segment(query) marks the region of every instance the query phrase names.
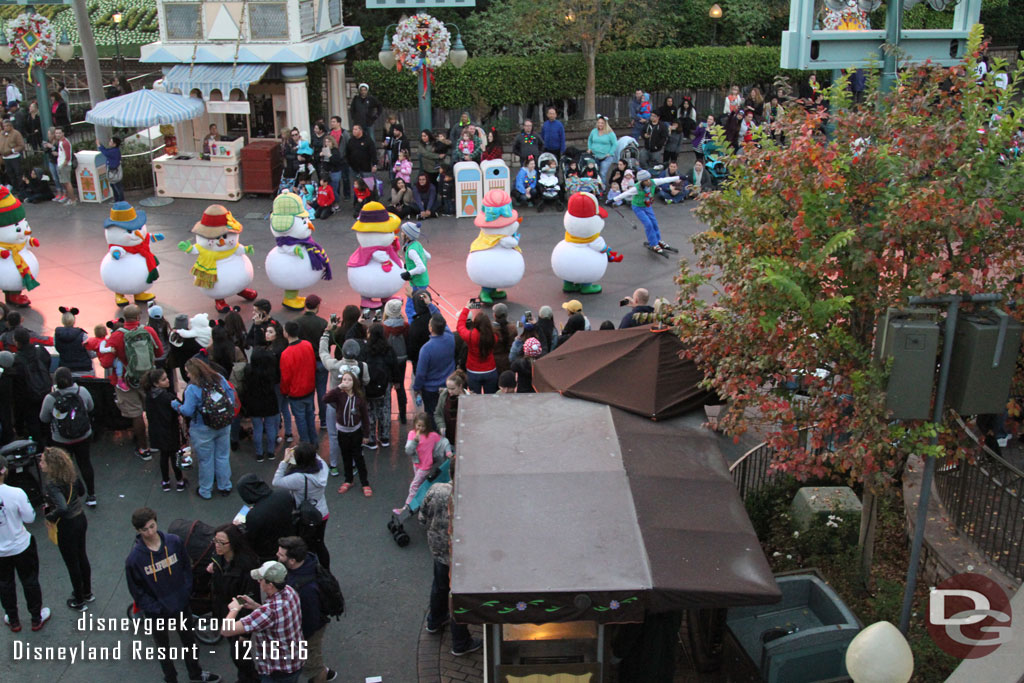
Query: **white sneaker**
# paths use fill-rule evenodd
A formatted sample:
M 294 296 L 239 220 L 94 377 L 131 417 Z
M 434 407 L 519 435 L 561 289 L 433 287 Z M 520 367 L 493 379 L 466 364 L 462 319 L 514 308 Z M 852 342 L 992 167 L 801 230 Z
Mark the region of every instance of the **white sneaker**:
M 1004 448 L 1008 446 L 1011 437 L 1008 435 L 1001 437 L 997 438 L 997 442 L 1000 448 Z

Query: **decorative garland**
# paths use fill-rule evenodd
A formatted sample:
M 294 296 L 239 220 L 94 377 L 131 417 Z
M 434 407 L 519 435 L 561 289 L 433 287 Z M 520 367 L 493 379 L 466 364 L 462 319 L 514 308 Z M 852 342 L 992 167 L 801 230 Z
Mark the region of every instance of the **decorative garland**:
M 31 72 L 32 66 L 46 67 L 49 61 L 55 54 L 56 42 L 50 22 L 45 16 L 37 13 L 23 13 L 13 20 L 7 23 L 5 32 L 8 46 L 11 51 L 12 58 L 21 66 L 28 67 L 28 79 L 32 81 Z
M 429 15 L 420 13 L 399 22 L 392 46 L 399 72 L 404 67 L 422 75 L 423 85 L 422 97 L 426 95 L 428 83 L 433 83 L 433 70 L 445 62 L 451 47 L 451 38 L 449 32 L 442 22 Z

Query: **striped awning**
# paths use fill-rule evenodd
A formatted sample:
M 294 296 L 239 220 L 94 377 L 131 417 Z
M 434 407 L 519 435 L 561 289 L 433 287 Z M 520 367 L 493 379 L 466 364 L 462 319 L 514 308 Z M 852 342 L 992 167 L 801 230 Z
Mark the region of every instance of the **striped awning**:
M 263 77 L 269 66 L 268 64 L 196 64 L 192 65 L 177 65 L 164 68 L 164 85 L 168 91 L 179 91 L 183 94 L 188 94 L 195 89 L 199 90 L 204 100 L 208 100 L 212 91 L 216 90 L 220 92 L 223 99 L 227 100 L 232 90 L 239 89 L 246 97 L 249 86 Z
M 202 114 L 205 109 L 204 102 L 199 99 L 145 89 L 141 89 L 99 103 L 86 113 L 86 121 L 93 124 L 110 127 L 136 128 L 177 122 L 192 119 Z

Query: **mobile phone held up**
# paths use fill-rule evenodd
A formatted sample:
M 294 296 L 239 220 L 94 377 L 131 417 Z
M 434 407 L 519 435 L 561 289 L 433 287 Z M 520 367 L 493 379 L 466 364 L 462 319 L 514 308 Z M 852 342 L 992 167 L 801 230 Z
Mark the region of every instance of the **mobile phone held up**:
M 330 315 L 330 321 L 331 325 L 337 325 L 338 321 L 338 316 L 335 312 Z
M 619 301 L 619 306 L 622 307 L 629 306 L 630 304 L 630 300 L 627 296 L 627 298 L 624 298 Z
M 482 308 L 482 301 L 478 298 L 474 298 L 469 301 L 467 307 L 470 309 L 478 309 Z

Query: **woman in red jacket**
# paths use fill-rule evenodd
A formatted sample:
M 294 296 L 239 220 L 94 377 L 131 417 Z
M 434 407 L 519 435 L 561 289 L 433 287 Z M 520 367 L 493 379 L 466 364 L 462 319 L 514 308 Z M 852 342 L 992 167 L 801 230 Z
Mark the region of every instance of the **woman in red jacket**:
M 468 387 L 470 392 L 490 394 L 498 392 L 498 375 L 494 355 L 496 336 L 491 320 L 485 312 L 477 310 L 471 325 L 468 325 L 469 307 L 462 310 L 457 323 L 457 330 L 460 337 L 466 344 L 468 348 L 467 369 L 468 373 Z

